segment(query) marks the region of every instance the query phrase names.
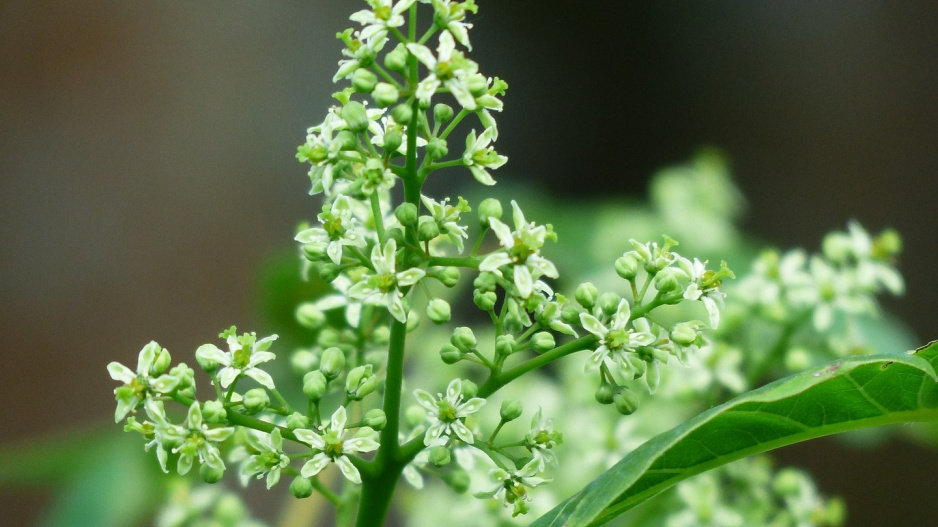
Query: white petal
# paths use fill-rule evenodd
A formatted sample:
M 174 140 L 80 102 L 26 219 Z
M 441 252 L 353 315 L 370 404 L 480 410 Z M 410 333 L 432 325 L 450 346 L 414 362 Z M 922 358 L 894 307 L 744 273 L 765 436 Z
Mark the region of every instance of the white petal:
M 360 474 L 358 470 L 346 456 L 340 456 L 335 461 L 344 476 L 353 483 L 360 484 L 361 480 Z
M 426 66 L 432 70 L 435 66 L 437 61 L 430 49 L 422 45 L 414 43 L 406 44 L 406 47 L 410 53 Z
M 462 423 L 459 420 L 454 422 L 449 425 L 453 431 L 462 441 L 468 444 L 474 444 L 474 437 L 470 430 Z
M 371 452 L 378 449 L 380 446 L 378 442 L 373 439 L 366 437 L 356 437 L 343 442 L 343 452 L 348 453 L 353 453 L 358 452 L 362 453 Z
M 135 372 L 117 362 L 112 362 L 108 364 L 107 369 L 112 379 L 128 384 L 136 378 Z
M 347 415 L 346 410 L 344 406 L 339 406 L 332 416 L 330 422 L 330 428 L 333 432 L 337 434 L 341 434 L 345 430 L 345 426 L 347 422 Z
M 228 354 L 212 344 L 205 344 L 196 349 L 196 358 L 203 361 L 208 360 L 224 366 L 231 366 L 231 358 Z
M 436 403 L 436 399 L 432 395 L 425 391 L 421 389 L 416 389 L 413 393 L 418 403 L 427 410 L 436 414 L 439 410 Z
M 503 266 L 512 263 L 511 257 L 507 254 L 503 252 L 497 252 L 487 256 L 479 265 L 480 272 L 490 272 L 498 274 L 500 277 L 500 271 L 497 270 Z
M 305 463 L 301 469 L 301 476 L 309 478 L 318 475 L 328 464 L 331 460 L 325 453 L 318 453 Z
M 413 268 L 397 274 L 398 285 L 403 286 L 409 286 L 415 284 L 426 275 L 426 272 L 422 269 Z
M 274 382 L 271 376 L 266 372 L 260 369 L 256 368 L 250 368 L 244 371 L 245 375 L 253 379 L 263 386 L 271 390 L 275 388 Z
M 325 448 L 325 442 L 321 435 L 309 429 L 297 429 L 293 432 L 300 441 L 309 445 L 315 449 L 321 449 Z
M 222 388 L 228 388 L 239 374 L 240 374 L 240 370 L 230 367 L 226 367 L 221 369 L 218 373 L 219 383 Z
M 470 171 L 476 180 L 480 183 L 487 186 L 492 186 L 497 183 L 487 171 L 480 167 L 475 165 L 472 165 L 468 167 Z
M 476 412 L 486 403 L 486 400 L 481 398 L 473 398 L 459 405 L 457 409 L 457 416 L 464 417 Z
M 518 290 L 520 298 L 526 298 L 530 297 L 533 291 L 533 281 L 529 269 L 524 265 L 517 265 L 513 267 L 514 278 L 514 282 Z
M 589 313 L 581 313 L 579 318 L 582 326 L 585 330 L 601 339 L 605 337 L 608 332 L 607 328 L 601 324 L 599 320 Z

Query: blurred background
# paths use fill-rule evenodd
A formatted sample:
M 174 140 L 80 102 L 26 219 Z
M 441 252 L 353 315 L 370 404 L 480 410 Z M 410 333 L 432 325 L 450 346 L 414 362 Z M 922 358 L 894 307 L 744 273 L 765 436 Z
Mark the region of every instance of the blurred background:
M 113 419 L 113 385 L 104 368 L 111 359 L 133 365 L 140 347 L 155 338 L 181 361 L 229 324 L 257 329 L 258 271 L 274 254 L 294 251 L 292 233 L 298 221 L 314 219 L 318 206 L 308 195 L 307 171 L 292 157 L 308 126 L 321 122 L 335 87 L 330 81 L 342 46 L 333 36 L 364 3 L 356 0 L 289 2 L 136 2 L 15 0 L 0 3 L 0 248 L 0 443 L 21 445 L 105 426 Z M 505 183 L 538 185 L 562 199 L 643 198 L 648 178 L 662 166 L 685 160 L 702 144 L 722 148 L 750 205 L 744 228 L 774 246 L 816 248 L 822 234 L 855 218 L 874 232 L 891 225 L 905 236 L 906 297 L 886 303 L 925 342 L 935 338 L 933 263 L 938 256 L 938 60 L 938 2 L 589 2 L 477 0 L 480 8 L 471 37 L 482 72 L 509 81 L 497 148 L 511 160 L 496 176 Z M 931 452 L 898 441 L 870 454 L 823 441 L 781 451 L 781 459 L 813 470 L 824 492 L 846 496 L 853 525 L 935 525 L 938 458 Z M 0 488 L 0 526 L 32 525 L 44 515 L 53 493 L 42 485 L 24 489 Z

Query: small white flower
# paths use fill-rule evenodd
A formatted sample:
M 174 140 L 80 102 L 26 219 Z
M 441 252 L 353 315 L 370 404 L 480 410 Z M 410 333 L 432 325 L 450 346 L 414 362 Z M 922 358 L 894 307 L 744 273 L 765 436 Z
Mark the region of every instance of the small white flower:
M 201 463 L 218 470 L 226 470 L 216 443 L 222 442 L 233 434 L 235 429 L 231 427 L 223 427 L 211 429 L 203 422 L 200 406 L 198 402 L 193 402 L 189 409 L 184 426 L 172 430 L 166 431 L 166 435 L 180 434 L 174 438 L 182 444 L 172 449 L 172 453 L 178 453 L 177 472 L 181 475 L 188 473 L 193 464 L 193 460 L 197 457 Z
M 507 157 L 496 153 L 493 147 L 489 146 L 494 139 L 495 132 L 493 128 L 487 128 L 477 137 L 474 129 L 466 136 L 466 149 L 463 155 L 463 162 L 470 170 L 476 180 L 485 185 L 494 185 L 495 181 L 489 173 L 487 169 L 498 169 L 507 162 Z
M 400 272 L 396 272 L 396 265 L 395 261 L 397 249 L 395 239 L 389 239 L 383 248 L 376 244 L 372 250 L 371 261 L 375 271 L 374 275 L 367 275 L 364 279 L 350 287 L 348 291 L 349 297 L 373 305 L 382 305 L 387 307 L 394 318 L 401 322 L 406 322 L 407 316 L 403 303 L 403 294 L 399 288 L 414 285 L 426 275 L 425 270 L 413 268 Z
M 366 0 L 372 6 L 372 10 L 362 10 L 352 14 L 349 19 L 365 26 L 361 31 L 361 37 L 367 39 L 384 37 L 390 28 L 396 28 L 402 26 L 405 20 L 402 14 L 413 4 L 415 0 L 401 0 L 395 4 L 392 0 Z
M 449 384 L 445 394 L 437 394 L 436 399 L 426 391 L 420 389 L 414 390 L 414 395 L 420 405 L 428 411 L 427 417 L 431 423 L 424 438 L 425 445 L 430 446 L 446 443 L 445 437 L 450 437 L 454 435 L 467 444 L 474 444 L 474 435 L 464 423 L 466 417 L 476 412 L 485 404 L 485 400 L 481 398 L 472 398 L 463 402 L 461 379 L 454 379 Z
M 641 360 L 634 352 L 637 347 L 651 345 L 657 340 L 646 319 L 640 318 L 632 321 L 633 329 L 628 328 L 631 315 L 628 300 L 621 300 L 613 317 L 611 325 L 607 327 L 591 314 L 587 313 L 580 313 L 580 320 L 584 329 L 599 338 L 599 346 L 590 355 L 587 362 L 586 371 L 595 371 L 604 363 L 609 367 L 617 368 L 631 377 L 636 369 L 634 362 Z
M 211 344 L 206 344 L 199 347 L 196 352 L 196 357 L 201 361 L 211 361 L 223 366 L 217 373 L 220 386 L 227 389 L 235 379 L 242 375 L 250 377 L 268 389 L 274 389 L 274 382 L 269 374 L 256 366 L 260 364 L 272 360 L 276 357 L 274 353 L 266 351 L 279 336 L 273 335 L 257 340 L 254 334 L 245 334 L 239 337 L 232 332 L 227 337 L 229 351 L 225 352 Z
M 270 433 L 249 431 L 246 436 L 248 445 L 257 453 L 246 457 L 239 471 L 244 478 L 255 477 L 260 480 L 266 473 L 266 485 L 269 490 L 279 482 L 282 469 L 289 465 L 291 459 L 283 452 L 280 428 L 276 428 Z
M 476 495 L 480 497 L 489 497 L 504 501 L 505 506 L 513 505 L 512 517 L 528 512 L 527 502 L 531 500 L 526 488 L 533 488 L 552 480 L 535 476 L 539 470 L 539 464 L 537 460 L 533 459 L 519 470 L 510 471 L 500 468 L 490 470 L 490 477 L 497 485 L 491 489 Z
M 362 36 L 362 32 L 356 32 L 355 37 L 357 48 L 353 50 L 348 48 L 344 49 L 341 53 L 350 58 L 339 61 L 339 68 L 333 79 L 333 82 L 349 77 L 359 68 L 364 60 L 372 60 L 381 51 L 388 40 L 386 33 L 380 33 L 366 37 Z
M 179 383 L 179 379 L 168 374 L 164 374 L 154 377 L 151 370 L 158 357 L 164 350 L 155 341 L 151 341 L 139 352 L 136 372 L 117 362 L 108 363 L 107 369 L 113 380 L 124 382 L 123 386 L 116 388 L 114 392 L 117 403 L 115 414 L 115 422 L 118 422 L 153 393 L 166 394 L 174 390 Z
M 438 202 L 432 199 L 422 195 L 421 199 L 424 205 L 429 210 L 430 214 L 439 227 L 442 234 L 446 234 L 451 242 L 456 246 L 458 252 L 462 252 L 464 248 L 463 239 L 468 238 L 467 227 L 459 224 L 459 217 L 461 213 L 469 211 L 468 203 L 460 197 L 457 205 L 453 206 L 449 204 L 449 198 L 445 198 L 442 202 Z
M 295 240 L 304 244 L 313 244 L 320 247 L 325 246 L 327 255 L 336 265 L 340 264 L 344 246 L 348 246 L 361 248 L 366 246 L 366 241 L 353 221 L 348 196 L 340 195 L 333 203 L 331 209 L 320 214 L 319 217 L 322 227 L 315 227 L 301 231 L 296 235 Z
M 416 92 L 417 97 L 423 104 L 429 104 L 430 100 L 440 86 L 447 88 L 457 101 L 466 109 L 472 111 L 476 110 L 478 106 L 475 98 L 470 92 L 466 84 L 466 77 L 477 72 L 477 64 L 465 58 L 461 52 L 455 50 L 455 44 L 452 34 L 444 29 L 439 38 L 439 44 L 436 57 L 426 46 L 414 43 L 407 44 L 407 49 L 422 63 L 429 69 L 429 75 L 419 83 Z
M 557 458 L 554 448 L 562 442 L 562 435 L 554 430 L 552 419 L 543 416 L 540 407 L 532 419 L 531 427 L 525 436 L 525 445 L 531 452 L 533 456 L 533 460 L 537 461 L 538 471 L 543 471 L 546 464 L 557 464 Z
M 397 123 L 390 115 L 386 115 L 377 120 L 369 120 L 369 131 L 371 135 L 371 142 L 373 145 L 383 147 L 386 134 L 392 132 L 400 133 L 405 139 L 407 135 L 406 125 Z M 420 148 L 425 146 L 429 143 L 426 139 L 418 135 L 416 139 L 416 146 Z M 397 150 L 398 153 L 405 155 L 407 151 L 407 141 L 403 140 Z
M 491 272 L 501 277 L 500 267 L 511 266 L 514 282 L 520 298 L 528 298 L 534 291 L 536 278 L 542 276 L 555 278 L 559 275 L 554 264 L 539 254 L 547 235 L 547 229 L 543 226 L 537 226 L 533 223 L 528 223 L 514 199 L 511 203 L 513 208 L 514 231 L 495 217 L 489 218 L 489 225 L 495 233 L 504 249 L 488 255 L 479 265 L 480 272 Z
M 365 453 L 374 451 L 379 448 L 378 442 L 368 437 L 356 437 L 345 440 L 347 416 L 345 407 L 340 406 L 333 414 L 328 425 L 317 432 L 307 429 L 297 429 L 293 431 L 299 440 L 311 446 L 314 451 L 318 451 L 301 469 L 301 476 L 306 477 L 312 477 L 318 474 L 331 462 L 336 463 L 343 475 L 350 481 L 357 484 L 361 483 L 360 473 L 348 457 L 349 454 Z

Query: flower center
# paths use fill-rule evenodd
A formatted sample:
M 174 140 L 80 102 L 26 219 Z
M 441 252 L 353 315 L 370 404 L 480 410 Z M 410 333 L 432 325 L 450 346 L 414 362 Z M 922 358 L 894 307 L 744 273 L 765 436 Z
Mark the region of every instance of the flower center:
M 611 349 L 619 350 L 627 347 L 629 343 L 629 331 L 622 329 L 614 329 L 609 331 L 606 337 L 606 345 Z
M 383 293 L 387 293 L 396 290 L 397 282 L 396 274 L 388 273 L 386 274 L 375 275 L 372 279 L 373 286 Z
M 233 353 L 233 362 L 235 367 L 242 369 L 247 367 L 249 363 L 250 359 L 250 351 L 246 350 L 242 347 Z
M 437 402 L 437 406 L 439 410 L 439 417 L 440 421 L 447 423 L 455 422 L 458 418 L 456 408 L 446 399 Z
M 343 443 L 344 443 L 341 439 L 329 437 L 328 436 L 324 438 L 325 440 L 325 445 L 323 452 L 328 456 L 333 459 L 335 459 L 343 455 Z

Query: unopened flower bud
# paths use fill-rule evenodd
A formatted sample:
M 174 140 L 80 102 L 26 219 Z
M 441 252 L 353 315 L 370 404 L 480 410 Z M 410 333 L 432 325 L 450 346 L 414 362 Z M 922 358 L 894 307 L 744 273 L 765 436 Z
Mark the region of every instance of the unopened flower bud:
M 327 390 L 328 381 L 323 372 L 317 370 L 305 374 L 303 380 L 303 392 L 311 401 L 318 402 L 323 398 Z
M 333 263 L 329 262 L 320 264 L 319 271 L 319 275 L 325 282 L 330 283 L 334 281 L 338 276 L 340 274 L 340 270 L 339 266 Z
M 384 61 L 385 67 L 392 71 L 401 71 L 406 67 L 408 54 L 407 50 L 401 43 L 387 54 L 386 55 Z
M 216 349 L 216 346 L 209 344 L 204 344 L 197 349 L 195 355 L 199 365 L 206 373 L 213 373 L 218 367 L 218 363 L 206 356 L 205 353 L 210 350 Z
M 317 344 L 325 348 L 328 347 L 337 346 L 341 340 L 341 334 L 337 329 L 327 326 L 322 329 L 317 337 Z
M 349 101 L 340 111 L 341 118 L 347 123 L 349 130 L 355 133 L 364 133 L 368 128 L 369 121 L 366 109 L 364 105 L 357 101 Z
M 451 317 L 451 308 L 449 303 L 442 299 L 434 298 L 427 304 L 427 316 L 433 323 L 438 325 L 449 321 Z
M 326 349 L 323 353 L 320 362 L 320 370 L 328 380 L 332 380 L 338 377 L 345 366 L 346 360 L 344 353 L 337 347 L 333 346 Z
M 445 267 L 435 267 L 431 268 L 427 271 L 427 275 L 440 281 L 445 287 L 454 287 L 459 281 L 461 274 L 459 267 L 447 266 Z
M 622 278 L 628 280 L 634 280 L 638 273 L 638 271 L 641 266 L 641 257 L 633 251 L 625 254 L 616 260 L 614 266 L 616 273 Z
M 298 412 L 294 412 L 286 417 L 285 422 L 286 426 L 291 430 L 298 429 L 304 429 L 309 428 L 310 423 L 308 418 L 304 415 Z
M 310 497 L 313 493 L 313 485 L 310 479 L 301 476 L 297 476 L 291 483 L 289 487 L 290 492 L 295 498 L 301 499 Z
M 438 124 L 444 124 L 452 119 L 454 115 L 454 111 L 452 107 L 443 103 L 439 103 L 434 106 L 433 113 L 434 121 Z
M 561 312 L 561 319 L 564 323 L 571 324 L 578 324 L 580 321 L 580 311 L 569 302 L 562 307 Z
M 473 296 L 474 303 L 483 311 L 488 311 L 493 309 L 497 301 L 497 297 L 495 293 L 491 291 L 486 292 L 482 292 L 478 290 L 475 290 Z
M 302 245 L 301 249 L 305 258 L 309 261 L 315 263 L 325 260 L 327 256 L 326 250 L 327 246 L 320 243 L 310 243 Z
M 796 495 L 800 492 L 802 487 L 805 482 L 805 478 L 800 472 L 795 469 L 789 468 L 783 468 L 776 474 L 772 485 L 774 492 L 783 496 L 792 496 Z
M 451 339 L 451 344 L 463 352 L 468 352 L 476 348 L 477 341 L 472 330 L 468 327 L 458 327 L 453 332 Z
M 377 378 L 372 374 L 372 365 L 368 364 L 352 368 L 349 372 L 346 378 L 346 385 L 345 387 L 346 393 L 350 399 L 359 401 L 374 391 L 377 386 Z
M 595 400 L 601 404 L 610 404 L 613 402 L 616 391 L 614 386 L 603 381 L 597 389 L 594 395 Z
M 397 152 L 400 148 L 403 143 L 403 137 L 401 133 L 393 131 L 390 131 L 385 134 L 384 138 L 383 147 L 386 154 L 389 152 Z
M 434 466 L 441 467 L 448 465 L 451 461 L 451 454 L 449 448 L 441 445 L 430 447 L 429 456 L 429 460 Z
M 255 414 L 266 409 L 270 402 L 269 396 L 267 392 L 264 388 L 254 388 L 244 393 L 243 400 L 243 404 L 246 411 L 250 414 Z
M 417 206 L 412 203 L 406 202 L 400 205 L 395 209 L 394 214 L 398 221 L 403 225 L 407 226 L 414 225 L 417 221 L 419 214 Z
M 156 376 L 163 375 L 171 364 L 171 357 L 169 351 L 162 347 L 160 351 L 157 355 L 150 369 L 151 375 Z
M 548 332 L 542 331 L 534 334 L 531 339 L 531 345 L 535 352 L 542 353 L 548 351 L 554 348 L 556 345 L 554 336 Z
M 429 241 L 434 239 L 440 235 L 440 229 L 436 222 L 432 217 L 426 216 L 421 216 L 418 221 L 417 233 L 419 241 Z
M 391 111 L 391 115 L 395 122 L 407 125 L 410 123 L 413 115 L 413 110 L 410 105 L 406 103 L 395 105 Z
M 682 272 L 678 269 L 673 267 L 667 267 L 662 269 L 655 275 L 654 280 L 655 286 L 658 291 L 662 293 L 667 293 L 675 290 L 679 288 L 678 275 Z
M 877 236 L 873 241 L 872 257 L 882 260 L 887 260 L 901 253 L 902 249 L 902 239 L 899 233 L 893 229 L 886 229 Z
M 508 398 L 503 401 L 500 408 L 500 419 L 506 423 L 514 420 L 520 417 L 523 412 L 523 406 L 519 400 L 512 398 Z
M 363 419 L 363 423 L 375 430 L 381 430 L 386 426 L 387 420 L 385 412 L 381 409 L 377 408 L 367 411 Z
M 426 410 L 420 406 L 416 405 L 413 405 L 406 408 L 404 414 L 404 421 L 407 426 L 412 428 L 422 423 L 426 418 Z
M 217 400 L 210 400 L 202 403 L 202 415 L 205 422 L 216 424 L 224 421 L 227 416 L 226 411 L 222 402 Z
M 371 93 L 372 97 L 378 107 L 386 108 L 398 102 L 400 95 L 398 89 L 391 84 L 384 82 L 378 82 Z
M 575 289 L 575 299 L 581 306 L 588 310 L 592 309 L 595 305 L 599 297 L 598 289 L 590 282 L 582 283 Z
M 620 387 L 613 397 L 613 402 L 616 409 L 621 415 L 630 415 L 638 408 L 638 398 L 636 394 L 627 388 L 623 387 Z
M 444 363 L 449 364 L 454 364 L 462 359 L 464 355 L 460 350 L 451 344 L 447 344 L 442 346 L 439 352 L 440 356 Z
M 615 314 L 622 299 L 618 294 L 611 292 L 603 293 L 599 298 L 599 305 L 602 311 L 607 315 L 611 315 Z
M 321 328 L 326 323 L 326 316 L 313 302 L 303 302 L 297 308 L 295 314 L 297 322 L 304 327 L 314 330 Z
M 457 469 L 449 472 L 442 477 L 444 481 L 452 490 L 458 494 L 461 494 L 467 491 L 471 483 L 471 479 L 468 473 L 462 469 Z
M 461 394 L 463 395 L 464 401 L 475 397 L 478 393 L 478 386 L 473 381 L 466 379 L 461 379 Z
M 698 339 L 698 333 L 693 323 L 682 322 L 684 323 L 676 323 L 670 333 L 671 339 L 676 343 L 682 346 L 690 346 Z
M 507 334 L 499 335 L 496 339 L 495 351 L 498 356 L 503 357 L 507 357 L 516 351 L 516 343 L 513 335 Z
M 337 133 L 335 140 L 340 146 L 340 149 L 344 151 L 355 150 L 359 145 L 358 139 L 354 133 L 348 130 L 342 130 Z
M 439 138 L 432 138 L 426 146 L 426 152 L 430 159 L 434 161 L 443 158 L 448 154 L 448 146 L 446 140 Z
M 490 226 L 489 219 L 491 218 L 500 219 L 503 213 L 502 205 L 500 201 L 494 198 L 487 198 L 480 203 L 478 207 L 478 213 L 480 224 L 483 228 L 487 228 Z
M 484 75 L 476 73 L 466 77 L 465 84 L 471 94 L 477 98 L 487 93 L 488 89 L 488 82 Z
M 378 80 L 376 75 L 367 69 L 363 68 L 359 68 L 351 76 L 352 87 L 358 92 L 365 93 L 369 93 L 374 90 Z
M 214 484 L 220 481 L 224 475 L 224 468 L 213 467 L 207 464 L 204 464 L 200 467 L 199 472 L 200 476 L 203 481 L 208 484 Z

